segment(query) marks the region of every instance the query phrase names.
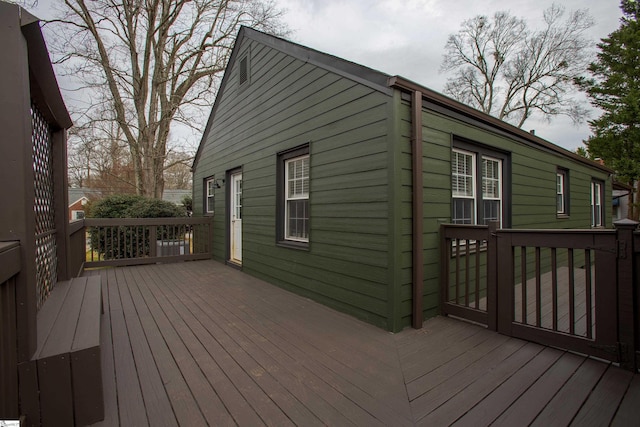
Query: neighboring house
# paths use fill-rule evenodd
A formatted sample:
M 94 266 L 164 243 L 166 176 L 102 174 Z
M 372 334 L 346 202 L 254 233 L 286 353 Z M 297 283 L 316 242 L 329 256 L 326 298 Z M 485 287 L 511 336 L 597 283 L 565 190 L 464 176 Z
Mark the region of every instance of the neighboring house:
M 84 206 L 88 203 L 89 199 L 84 196 L 69 205 L 69 220 L 72 221 L 86 218 L 85 217 L 85 213 Z
M 240 31 L 194 162 L 194 214 L 214 215 L 213 257 L 241 268 L 248 273 L 394 332 L 410 324 L 414 311 L 427 317 L 437 314 L 439 298 L 440 223 L 481 224 L 497 219 L 503 228 L 582 228 L 611 226 L 611 170 L 424 87 L 397 76 L 392 76 L 244 27 Z M 422 298 L 411 298 L 422 289 Z
M 612 218 L 614 221 L 629 218 L 629 196 L 633 191 L 633 187 L 627 184 L 613 180 L 612 203 Z
M 183 206 L 183 200 L 185 196 L 191 196 L 193 190 L 175 189 L 164 189 L 162 200 L 168 201 L 175 204 L 179 206 Z
M 85 218 L 85 205 L 91 200 L 96 200 L 102 197 L 102 191 L 88 188 L 68 188 L 69 212 L 69 220 L 72 221 Z

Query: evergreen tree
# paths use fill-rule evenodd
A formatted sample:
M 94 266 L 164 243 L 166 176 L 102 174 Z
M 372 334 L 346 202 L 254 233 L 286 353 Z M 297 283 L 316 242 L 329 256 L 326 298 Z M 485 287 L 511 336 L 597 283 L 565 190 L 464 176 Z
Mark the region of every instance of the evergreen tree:
M 623 14 L 620 27 L 598 44 L 599 52 L 595 61 L 588 68 L 593 78 L 578 81 L 579 85 L 586 91 L 593 105 L 604 111 L 599 118 L 589 122 L 592 134 L 586 142 L 589 158 L 600 158 L 610 167 L 616 171 L 618 180 L 634 185 L 640 178 L 640 67 L 640 24 L 638 20 L 640 13 L 640 5 L 634 0 L 621 0 L 621 7 Z M 632 195 L 630 218 L 638 218 L 638 210 L 634 201 L 637 196 Z

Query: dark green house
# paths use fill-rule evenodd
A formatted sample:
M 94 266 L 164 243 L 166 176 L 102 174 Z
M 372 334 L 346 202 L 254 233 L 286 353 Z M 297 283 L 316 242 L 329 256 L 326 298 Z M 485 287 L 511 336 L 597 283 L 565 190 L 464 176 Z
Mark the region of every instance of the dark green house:
M 502 228 L 585 228 L 610 226 L 611 170 L 417 84 L 247 28 L 241 28 L 194 162 L 194 215 L 214 215 L 214 258 L 242 268 L 245 272 L 395 332 L 412 323 L 412 317 L 431 317 L 438 312 L 439 266 L 439 227 L 441 223 L 483 224 L 490 220 L 500 220 Z M 422 300 L 412 302 L 412 292 L 422 284 Z

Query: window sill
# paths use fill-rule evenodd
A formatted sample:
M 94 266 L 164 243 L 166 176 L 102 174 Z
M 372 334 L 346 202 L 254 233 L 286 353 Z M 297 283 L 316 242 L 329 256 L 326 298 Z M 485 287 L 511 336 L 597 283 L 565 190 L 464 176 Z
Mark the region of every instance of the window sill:
M 570 216 L 567 214 L 557 214 L 557 219 L 570 219 Z
M 276 243 L 276 245 L 280 247 L 298 250 L 305 251 L 309 251 L 309 243 L 307 243 L 285 240 L 281 240 Z

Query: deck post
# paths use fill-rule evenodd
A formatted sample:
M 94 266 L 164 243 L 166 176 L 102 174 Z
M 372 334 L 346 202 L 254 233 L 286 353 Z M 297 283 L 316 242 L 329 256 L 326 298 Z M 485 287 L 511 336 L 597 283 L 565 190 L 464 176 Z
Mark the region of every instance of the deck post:
M 497 232 L 499 225 L 499 221 L 491 221 L 488 225 L 487 250 L 487 303 L 488 327 L 490 330 L 497 331 L 497 325 L 498 319 L 497 314 L 498 300 L 497 302 L 498 294 L 497 274 L 498 268 Z
M 635 371 L 637 369 L 636 362 L 636 332 L 638 316 L 634 292 L 634 265 L 635 253 L 633 245 L 634 241 L 633 236 L 634 232 L 638 227 L 638 222 L 626 219 L 614 223 L 617 233 L 618 255 L 617 259 L 618 325 L 618 337 L 620 356 L 620 366 L 626 369 Z
M 514 318 L 514 253 L 512 245 L 512 236 L 508 233 L 501 233 L 496 230 L 496 264 L 497 268 L 496 275 L 497 290 L 496 305 L 497 331 L 502 334 L 512 336 L 512 325 Z

